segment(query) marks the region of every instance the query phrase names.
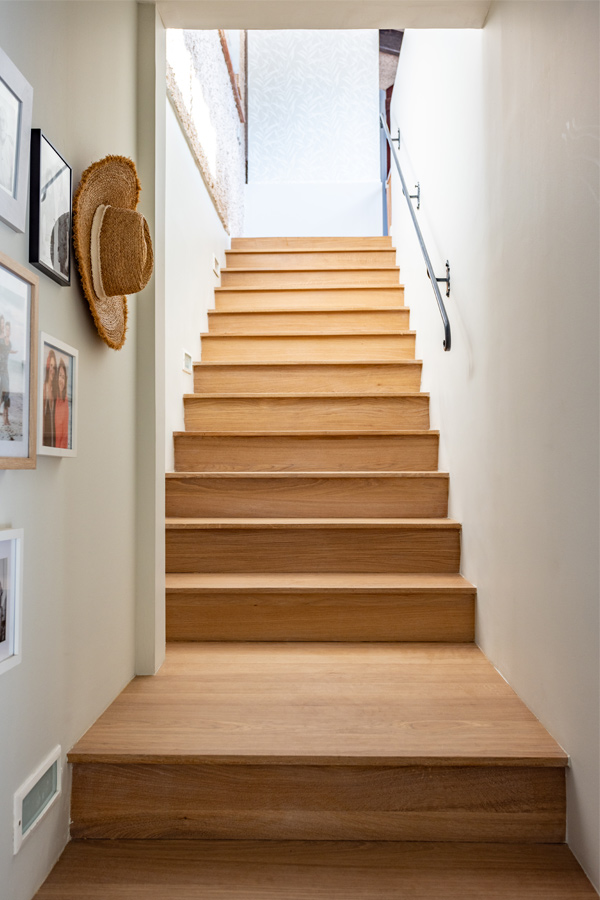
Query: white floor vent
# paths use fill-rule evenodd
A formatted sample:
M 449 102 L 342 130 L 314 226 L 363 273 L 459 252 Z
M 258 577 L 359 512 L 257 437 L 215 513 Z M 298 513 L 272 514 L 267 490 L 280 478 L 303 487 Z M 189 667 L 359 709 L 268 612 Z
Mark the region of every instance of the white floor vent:
M 14 794 L 14 854 L 18 852 L 22 844 L 52 805 L 61 792 L 61 767 L 60 763 L 61 749 L 58 745 L 44 760 L 38 768 L 21 786 Z

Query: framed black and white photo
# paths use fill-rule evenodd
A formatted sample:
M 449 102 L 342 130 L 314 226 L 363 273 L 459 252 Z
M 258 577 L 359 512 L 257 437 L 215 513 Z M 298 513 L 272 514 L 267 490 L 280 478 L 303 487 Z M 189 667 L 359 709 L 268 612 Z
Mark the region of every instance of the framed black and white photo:
M 37 323 L 39 278 L 28 269 L 0 252 L 0 469 L 36 468 L 37 358 L 38 340 Z
M 77 455 L 78 356 L 78 351 L 67 344 L 42 332 L 40 342 L 40 354 L 38 402 L 38 454 L 73 457 Z
M 22 574 L 23 570 L 23 529 L 0 530 L 0 674 L 20 662 L 21 655 Z
M 31 133 L 29 261 L 48 276 L 62 285 L 70 285 L 72 190 L 72 169 L 39 129 L 33 129 Z
M 33 93 L 33 89 L 4 51 L 0 47 L 0 219 L 15 230 L 21 232 L 25 231 L 27 208 L 27 194 Z

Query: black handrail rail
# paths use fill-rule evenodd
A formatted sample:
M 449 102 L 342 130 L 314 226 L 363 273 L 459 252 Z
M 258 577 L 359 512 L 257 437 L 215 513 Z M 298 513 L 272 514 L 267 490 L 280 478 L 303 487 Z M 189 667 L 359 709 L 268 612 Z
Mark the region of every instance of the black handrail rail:
M 447 296 L 449 296 L 450 284 L 449 264 L 446 262 L 447 278 L 436 278 L 433 268 L 417 219 L 406 184 L 394 145 L 384 116 L 380 113 L 380 124 L 383 129 L 399 174 L 404 195 L 406 199 L 414 226 L 434 292 L 444 328 L 444 340 L 443 345 L 445 350 L 449 351 L 451 347 L 451 329 L 445 306 L 438 285 L 439 281 L 447 283 Z

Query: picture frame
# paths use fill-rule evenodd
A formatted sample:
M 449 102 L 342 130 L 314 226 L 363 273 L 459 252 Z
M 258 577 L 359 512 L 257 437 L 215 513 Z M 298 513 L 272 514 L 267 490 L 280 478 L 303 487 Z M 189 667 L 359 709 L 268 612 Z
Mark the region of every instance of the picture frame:
M 38 454 L 65 457 L 75 457 L 77 453 L 78 366 L 78 350 L 42 331 L 40 337 L 38 403 Z
M 30 185 L 29 262 L 62 286 L 70 286 L 71 254 L 72 182 L 72 169 L 40 129 L 31 129 Z
M 37 397 L 38 302 L 39 277 L 27 268 L 0 252 L 0 469 L 27 469 L 36 467 Z
M 24 534 L 23 529 L 12 529 L 8 530 L 0 530 L 0 675 L 21 662 L 21 636 L 23 577 L 23 548 Z
M 2 49 L 0 47 L 0 220 L 18 232 L 25 232 L 27 211 L 27 194 L 30 154 L 30 140 L 33 99 L 33 88 Z

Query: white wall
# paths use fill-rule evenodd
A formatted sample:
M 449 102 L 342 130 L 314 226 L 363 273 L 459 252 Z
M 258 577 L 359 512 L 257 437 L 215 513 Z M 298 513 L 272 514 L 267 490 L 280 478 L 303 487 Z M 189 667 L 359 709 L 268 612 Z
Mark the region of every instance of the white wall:
M 0 471 L 0 526 L 25 529 L 25 561 L 23 662 L 0 677 L 0 890 L 3 900 L 29 900 L 68 839 L 70 786 L 67 778 L 61 802 L 53 808 L 13 860 L 12 853 L 12 793 L 57 743 L 66 752 L 134 675 L 135 564 L 134 543 L 135 528 L 136 298 L 130 298 L 128 335 L 124 348 L 116 353 L 99 339 L 73 267 L 71 288 L 60 287 L 40 273 L 40 328 L 79 349 L 79 426 L 77 459 L 41 457 L 33 471 Z M 111 152 L 136 158 L 136 3 L 0 2 L 0 44 L 34 88 L 33 119 L 73 167 L 75 186 L 85 166 Z M 0 222 L 0 250 L 27 265 L 28 240 Z
M 491 660 L 572 758 L 568 774 L 568 841 L 594 883 L 599 885 L 598 692 L 598 242 L 598 4 L 594 2 L 494 3 L 485 27 L 481 32 L 407 32 L 404 38 L 392 108 L 393 126 L 401 125 L 407 181 L 421 180 L 423 206 L 419 214 L 439 276 L 447 256 L 452 266 L 452 296 L 447 305 L 453 329 L 453 349 L 443 353 L 441 322 L 397 182 L 393 199 L 394 233 L 413 326 L 418 330 L 417 354 L 425 359 L 423 388 L 432 392 L 432 426 L 441 428 L 441 465 L 451 473 L 451 514 L 463 522 L 463 573 L 478 585 L 478 641 Z
M 166 125 L 166 264 L 165 354 L 166 382 L 166 440 L 165 451 L 167 471 L 173 471 L 173 431 L 184 431 L 183 394 L 193 392 L 193 378 L 182 371 L 184 349 L 191 353 L 194 361 L 200 360 L 200 334 L 208 330 L 207 311 L 214 307 L 214 288 L 220 283 L 213 273 L 212 262 L 213 253 L 217 255 L 221 265 L 225 266 L 225 251 L 230 245 L 230 240 L 220 221 L 171 105 L 167 100 Z
M 311 31 L 249 31 L 248 36 L 248 187 L 246 193 L 244 235 L 348 235 L 381 233 L 381 191 L 379 165 L 379 140 L 378 31 Z
M 382 234 L 382 194 L 381 181 L 350 184 L 296 183 L 280 184 L 250 183 L 246 185 L 244 231 L 244 236 L 361 236 Z

